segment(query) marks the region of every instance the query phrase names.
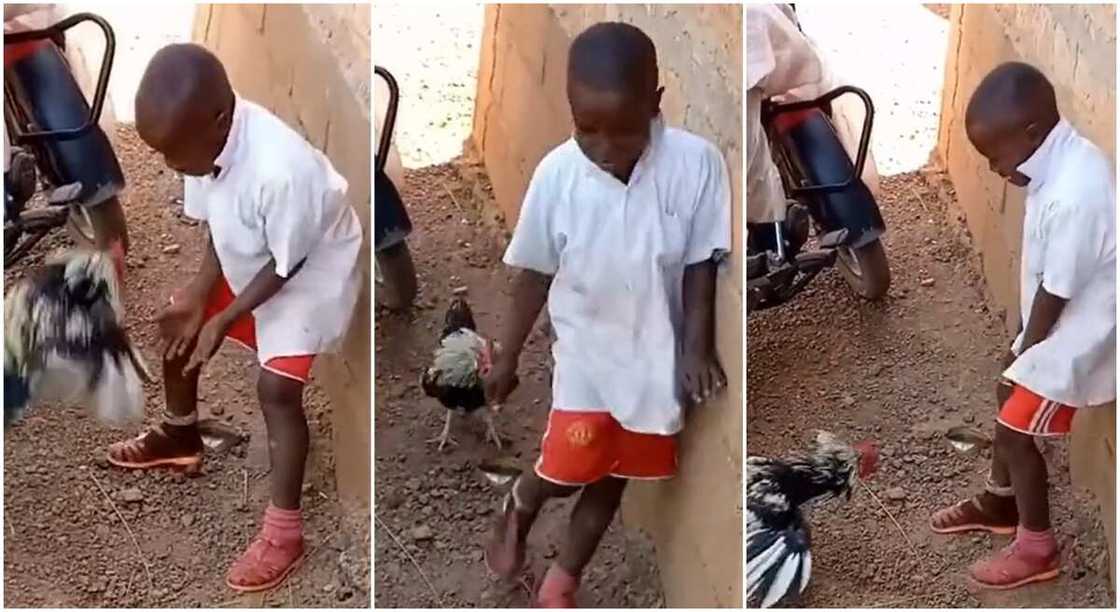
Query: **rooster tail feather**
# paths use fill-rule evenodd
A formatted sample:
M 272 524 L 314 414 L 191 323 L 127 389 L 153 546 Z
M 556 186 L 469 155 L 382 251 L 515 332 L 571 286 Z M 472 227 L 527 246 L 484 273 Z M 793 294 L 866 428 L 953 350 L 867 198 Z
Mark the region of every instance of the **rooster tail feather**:
M 811 570 L 811 558 L 808 533 L 800 525 L 781 530 L 762 528 L 747 534 L 747 558 L 746 579 L 748 600 L 756 603 L 763 608 L 770 608 L 784 599 L 795 599 L 807 586 Z
M 140 369 L 131 360 L 125 361 L 107 351 L 103 355 L 103 363 L 101 375 L 94 385 L 91 396 L 91 402 L 96 418 L 106 425 L 119 426 L 141 420 L 144 415 L 144 392 Z
M 24 412 L 30 400 L 30 389 L 26 379 L 11 372 L 5 367 L 4 380 L 4 423 L 5 429 L 20 418 Z

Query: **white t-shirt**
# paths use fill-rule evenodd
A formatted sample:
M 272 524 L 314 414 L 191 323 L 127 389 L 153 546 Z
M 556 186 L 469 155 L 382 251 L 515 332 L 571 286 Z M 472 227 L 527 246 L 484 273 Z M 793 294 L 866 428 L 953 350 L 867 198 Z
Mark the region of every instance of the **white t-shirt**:
M 635 167 L 628 186 L 592 164 L 572 138 L 548 153 L 536 168 L 523 203 L 518 223 L 504 259 L 505 264 L 554 276 L 547 304 L 557 339 L 554 345 L 553 408 L 574 411 L 608 411 L 625 429 L 636 432 L 669 435 L 682 429 L 678 365 L 682 324 L 682 283 L 685 266 L 725 255 L 730 249 L 731 189 L 726 165 L 719 151 L 708 141 L 682 130 L 667 128 L 657 119 L 651 127 L 651 143 Z
M 1022 353 L 1023 333 L 1015 339 L 1012 350 L 1021 354 L 1005 373 L 1005 377 L 1050 400 L 1077 407 L 1103 404 L 1115 400 L 1116 368 L 1115 184 L 1112 165 L 1097 147 L 1077 133 L 1067 121 L 1061 120 L 1033 155 L 1018 170 L 1029 177 L 1023 230 L 1020 299 L 1021 318 L 1025 327 L 1040 282 L 1048 293 L 1069 300 L 1049 336 Z
M 779 172 L 771 158 L 769 144 L 761 124 L 761 103 L 766 98 L 781 95 L 797 89 L 811 89 L 806 97 L 817 97 L 825 76 L 824 67 L 813 45 L 799 30 L 788 7 L 770 4 L 746 5 L 747 113 L 747 221 L 752 224 L 779 221 L 785 218 L 786 200 Z
M 184 213 L 207 223 L 223 273 L 235 295 L 241 293 L 270 259 L 275 259 L 275 272 L 286 278 L 301 261 L 306 260 L 302 268 L 278 293 L 254 310 L 259 359 L 262 364 L 275 357 L 317 354 L 333 351 L 346 332 L 356 304 L 361 281 L 358 258 L 363 235 L 359 219 L 345 198 L 348 184 L 334 169 L 327 158 L 274 115 L 254 103 L 237 97 L 229 139 L 214 163 L 221 169 L 217 177 L 184 177 Z

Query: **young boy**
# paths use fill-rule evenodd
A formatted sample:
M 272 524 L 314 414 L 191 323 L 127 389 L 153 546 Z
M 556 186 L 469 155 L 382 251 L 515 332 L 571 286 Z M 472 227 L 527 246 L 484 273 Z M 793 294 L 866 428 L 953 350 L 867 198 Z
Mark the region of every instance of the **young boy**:
M 538 606 L 574 607 L 579 578 L 615 514 L 628 479 L 670 479 L 677 472 L 677 434 L 682 428 L 682 400 L 696 405 L 726 384 L 715 354 L 713 317 L 717 262 L 730 249 L 730 189 L 727 169 L 719 151 L 705 139 L 662 124 L 656 53 L 652 41 L 639 29 L 623 23 L 597 23 L 578 36 L 571 44 L 566 86 L 575 129 L 572 138 L 549 153 L 536 168 L 504 263 L 519 269 L 500 353 L 487 379 L 487 396 L 501 403 L 511 391 L 520 352 L 546 299 L 555 334 L 552 408 L 535 472 L 522 475 L 515 483 L 486 549 L 487 568 L 502 577 L 514 577 L 524 566 L 526 537 L 544 501 L 580 491 L 558 559 L 548 568 L 534 596 Z
M 258 379 L 258 394 L 267 429 L 271 468 L 271 502 L 265 511 L 261 532 L 227 574 L 227 585 L 238 591 L 259 591 L 279 585 L 304 555 L 300 496 L 309 439 L 301 398 L 315 356 L 333 349 L 348 327 L 359 289 L 357 260 L 362 236 L 359 220 L 345 199 L 347 184 L 323 155 L 267 110 L 236 95 L 219 60 L 202 46 L 183 44 L 164 47 L 152 59 L 143 76 L 135 99 L 136 128 L 142 140 L 161 154 L 169 167 L 184 174 L 184 213 L 209 224 L 209 238 L 198 273 L 173 299 L 158 321 L 165 346 L 163 366 L 166 402 L 162 423 L 134 439 L 110 446 L 109 461 L 120 467 L 138 469 L 172 466 L 193 469 L 200 465 L 203 446 L 197 427 L 196 401 L 200 370 L 227 337 L 257 352 L 262 369 Z
M 1007 589 L 1056 577 L 1059 573 L 1059 551 L 1051 528 L 1046 464 L 1033 438 L 1069 434 L 1075 411 L 1115 400 L 1115 187 L 1111 162 L 1059 115 L 1053 87 L 1042 73 L 1025 63 L 1006 63 L 996 68 L 981 81 L 966 110 L 966 133 L 977 151 L 989 160 L 991 169 L 1014 185 L 1027 188 L 1023 233 L 1020 290 L 1022 327 L 1005 360 L 1004 380 L 998 388 L 999 411 L 990 474 L 984 492 L 932 515 L 931 528 L 940 534 L 979 530 L 1016 536 L 1012 543 L 991 558 L 978 562 L 970 570 L 971 577 L 984 588 Z

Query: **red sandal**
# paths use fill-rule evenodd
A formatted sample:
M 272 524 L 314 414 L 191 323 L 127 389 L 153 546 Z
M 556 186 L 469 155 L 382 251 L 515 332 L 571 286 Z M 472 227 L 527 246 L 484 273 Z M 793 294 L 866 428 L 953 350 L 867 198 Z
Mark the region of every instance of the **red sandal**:
M 231 567 L 227 575 L 226 582 L 228 587 L 239 592 L 255 592 L 269 590 L 279 586 L 291 573 L 297 569 L 304 559 L 303 538 L 287 542 L 270 540 L 262 535 L 258 535 L 243 554 Z
M 107 461 L 114 466 L 129 469 L 149 469 L 163 467 L 179 468 L 188 471 L 196 471 L 201 468 L 202 456 L 202 442 L 196 431 L 193 438 L 188 435 L 181 436 L 170 433 L 175 426 L 160 424 L 132 439 L 114 443 L 109 446 L 107 454 Z

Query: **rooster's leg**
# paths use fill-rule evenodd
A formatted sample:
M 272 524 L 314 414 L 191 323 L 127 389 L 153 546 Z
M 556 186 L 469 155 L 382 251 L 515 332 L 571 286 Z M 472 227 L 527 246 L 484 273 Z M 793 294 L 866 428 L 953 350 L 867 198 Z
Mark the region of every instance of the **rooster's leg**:
M 502 450 L 503 445 L 494 423 L 493 414 L 489 409 L 484 408 L 484 418 L 486 422 L 487 430 L 487 436 L 488 440 L 493 442 L 499 450 Z
M 434 438 L 428 440 L 429 443 L 438 442 L 438 451 L 442 451 L 447 444 L 450 444 L 454 446 L 458 444 L 450 435 L 450 430 L 452 419 L 454 414 L 452 410 L 447 410 L 446 413 L 445 422 L 441 434 Z

